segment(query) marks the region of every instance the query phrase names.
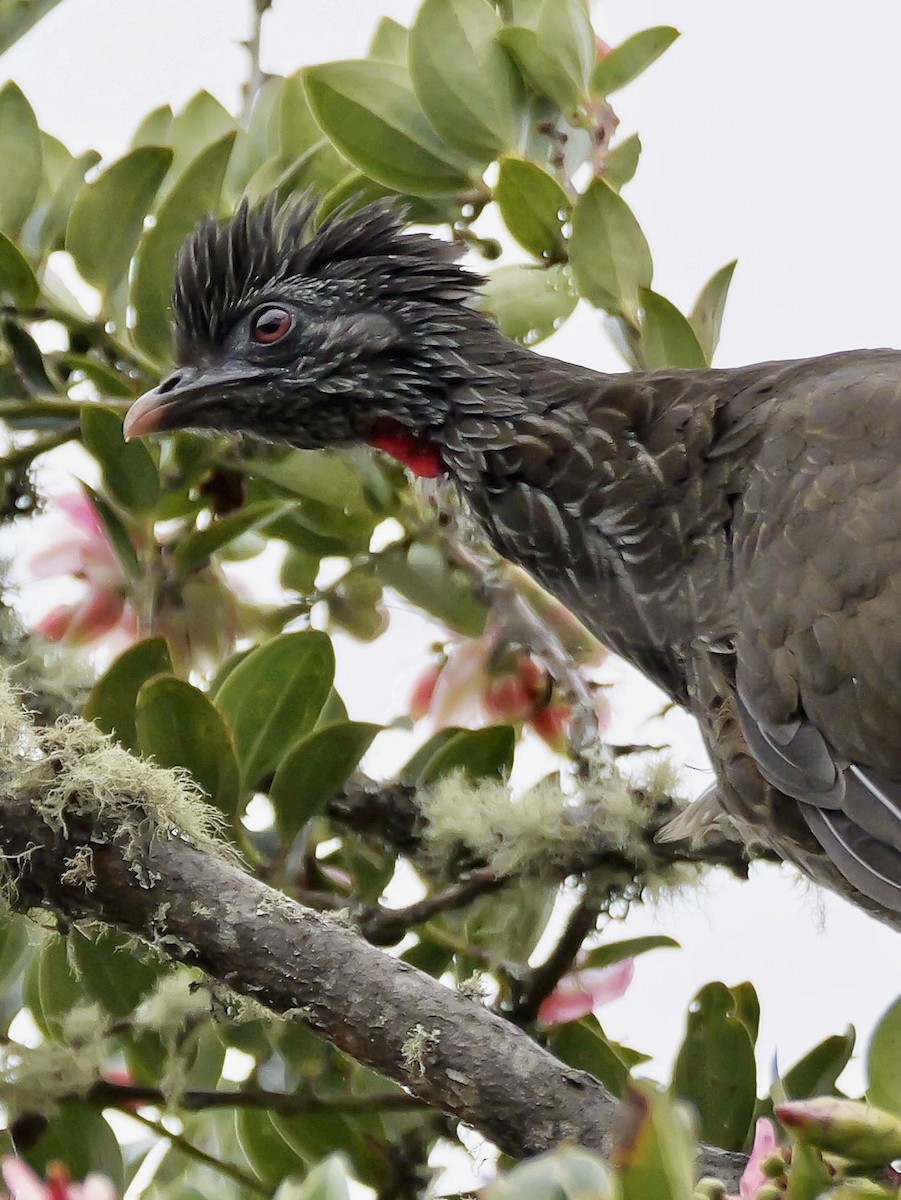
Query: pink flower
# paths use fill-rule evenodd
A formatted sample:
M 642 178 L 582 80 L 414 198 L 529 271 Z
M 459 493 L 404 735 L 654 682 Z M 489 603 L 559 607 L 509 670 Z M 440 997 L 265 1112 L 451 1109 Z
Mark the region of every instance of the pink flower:
M 541 1004 L 537 1018 L 539 1025 L 547 1027 L 574 1021 L 591 1013 L 598 1007 L 622 996 L 630 985 L 634 972 L 634 959 L 627 958 L 606 967 L 578 969 L 563 977 Z
M 48 1166 L 46 1181 L 40 1179 L 30 1167 L 19 1158 L 9 1156 L 2 1158 L 2 1174 L 12 1200 L 116 1200 L 117 1194 L 112 1182 L 105 1176 L 98 1174 L 89 1174 L 82 1183 L 73 1183 L 65 1166 L 59 1163 L 53 1163 Z
M 772 1178 L 764 1173 L 762 1168 L 764 1161 L 771 1157 L 778 1148 L 778 1142 L 773 1122 L 766 1118 L 759 1118 L 756 1123 L 754 1144 L 744 1171 L 739 1182 L 739 1197 L 731 1197 L 726 1200 L 754 1200 L 761 1188 L 773 1182 Z
M 68 576 L 84 585 L 80 600 L 54 608 L 36 624 L 36 630 L 50 641 L 79 645 L 87 644 L 115 634 L 127 645 L 137 637 L 137 617 L 127 600 L 128 581 L 121 563 L 107 535 L 94 504 L 84 494 L 71 494 L 56 498 L 55 507 L 65 518 L 43 546 L 25 560 L 24 570 L 30 580 L 60 579 Z

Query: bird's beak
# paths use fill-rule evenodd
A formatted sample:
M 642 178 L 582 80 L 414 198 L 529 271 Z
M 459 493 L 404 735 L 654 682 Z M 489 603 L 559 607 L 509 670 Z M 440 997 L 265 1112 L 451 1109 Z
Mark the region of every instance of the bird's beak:
M 183 367 L 172 373 L 155 388 L 145 393 L 134 402 L 126 415 L 123 430 L 126 440 L 164 431 L 187 428 L 202 428 L 211 424 L 204 416 L 206 410 L 212 408 L 212 402 L 239 388 L 246 389 L 258 382 L 257 373 L 246 365 L 223 364 L 202 369 L 194 367 Z

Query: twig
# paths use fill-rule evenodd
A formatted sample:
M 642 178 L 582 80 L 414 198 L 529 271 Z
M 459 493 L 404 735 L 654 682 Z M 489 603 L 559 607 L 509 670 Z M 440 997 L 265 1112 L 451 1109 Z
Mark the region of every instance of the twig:
M 260 58 L 262 25 L 264 16 L 271 6 L 273 0 L 253 0 L 252 9 L 252 23 L 250 35 L 246 41 L 242 43 L 248 54 L 250 61 L 250 70 L 243 88 L 242 103 L 240 118 L 241 124 L 246 128 L 256 98 L 264 81 Z
M 162 1124 L 138 1112 L 130 1112 L 130 1117 L 150 1130 L 159 1137 L 167 1140 L 175 1147 L 186 1155 L 224 1175 L 241 1185 L 268 1199 L 272 1193 L 256 1178 L 235 1165 L 218 1159 L 204 1151 L 182 1135 L 169 1130 Z
M 596 902 L 583 897 L 570 916 L 560 940 L 543 963 L 531 970 L 526 978 L 521 996 L 510 1015 L 516 1020 L 525 1023 L 531 1022 L 536 1018 L 542 1002 L 549 996 L 560 980 L 571 968 L 586 938 L 595 928 L 599 914 Z
M 361 931 L 368 941 L 381 945 L 393 944 L 400 940 L 410 928 L 430 920 L 437 915 L 466 906 L 477 898 L 498 890 L 510 882 L 510 877 L 498 877 L 491 869 L 482 869 L 471 873 L 467 879 L 433 895 L 400 909 L 389 909 L 381 907 L 371 910 L 369 915 L 358 924 Z
M 359 1096 L 339 1095 L 327 1097 L 275 1092 L 262 1089 L 244 1089 L 231 1092 L 203 1090 L 191 1090 L 180 1094 L 174 1107 L 179 1110 L 197 1112 L 229 1108 L 254 1108 L 293 1116 L 311 1113 L 328 1113 L 348 1115 L 376 1112 L 420 1110 L 425 1107 L 421 1100 L 402 1092 L 390 1092 Z M 134 1084 L 124 1085 L 102 1080 L 93 1085 L 85 1098 L 89 1103 L 105 1108 L 112 1107 L 130 1112 L 133 1105 L 151 1105 L 169 1108 L 169 1102 L 161 1089 L 147 1085 Z

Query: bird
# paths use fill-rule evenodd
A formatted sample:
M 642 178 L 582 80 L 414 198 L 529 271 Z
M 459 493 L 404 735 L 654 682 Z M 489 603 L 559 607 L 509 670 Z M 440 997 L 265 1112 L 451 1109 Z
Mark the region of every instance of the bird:
M 901 929 L 901 351 L 865 349 L 730 368 L 664 369 L 607 374 L 542 355 L 506 337 L 476 300 L 484 279 L 459 261 L 460 245 L 408 227 L 404 209 L 391 199 L 341 208 L 317 223 L 315 197 L 295 202 L 242 203 L 230 219 L 204 218 L 187 238 L 177 258 L 172 303 L 177 368 L 130 406 L 123 431 L 128 438 L 180 429 L 242 433 L 304 449 L 374 445 L 423 477 L 447 476 L 490 544 L 571 610 L 587 628 L 697 718 L 715 770 L 715 785 L 680 816 L 669 836 L 697 836 L 717 816 L 880 919 Z

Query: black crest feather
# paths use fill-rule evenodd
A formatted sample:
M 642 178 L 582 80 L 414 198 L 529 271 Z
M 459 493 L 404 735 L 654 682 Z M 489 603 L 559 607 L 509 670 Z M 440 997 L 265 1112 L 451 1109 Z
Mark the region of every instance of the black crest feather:
M 445 303 L 465 301 L 484 280 L 456 263 L 462 248 L 423 233 L 405 232 L 406 209 L 394 199 L 381 199 L 353 212 L 341 207 L 314 229 L 316 201 L 308 196 L 282 207 L 275 195 L 256 207 L 243 200 L 232 219 L 222 223 L 208 214 L 187 238 L 179 254 L 172 303 L 178 338 L 189 343 L 217 343 L 227 331 L 234 315 L 290 280 L 356 281 L 376 295 L 388 292 L 396 299 L 423 293 L 431 300 Z

